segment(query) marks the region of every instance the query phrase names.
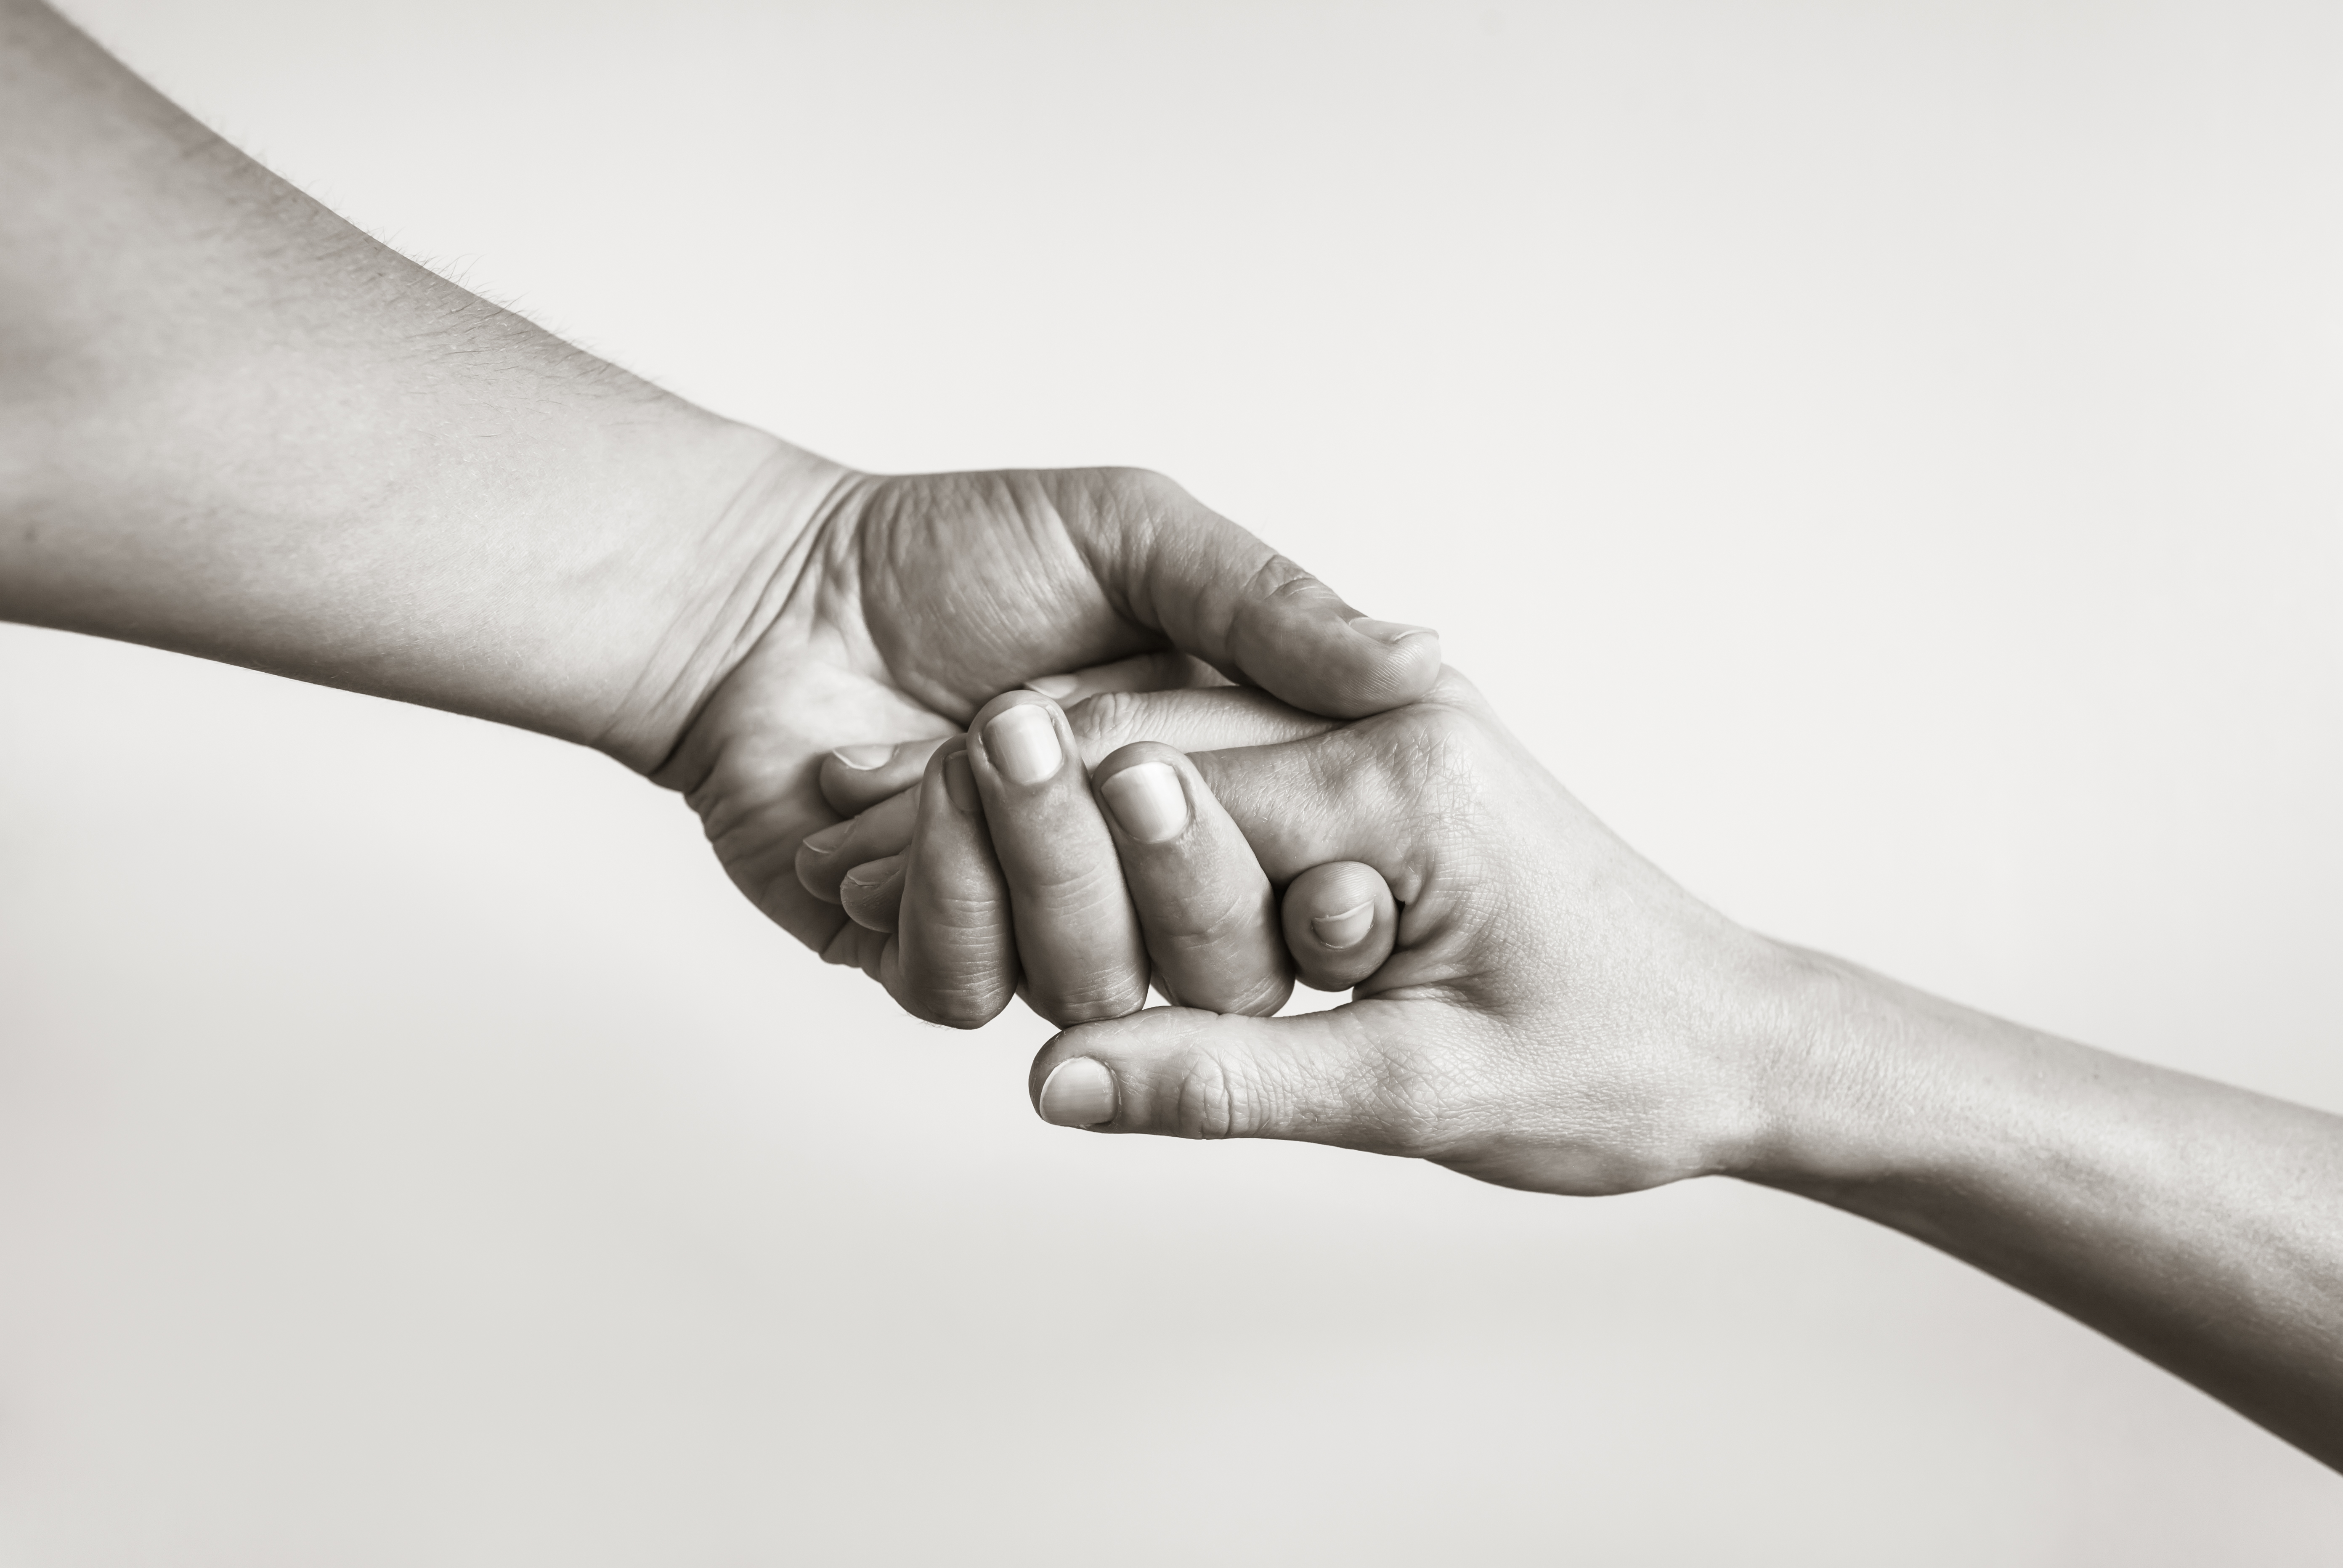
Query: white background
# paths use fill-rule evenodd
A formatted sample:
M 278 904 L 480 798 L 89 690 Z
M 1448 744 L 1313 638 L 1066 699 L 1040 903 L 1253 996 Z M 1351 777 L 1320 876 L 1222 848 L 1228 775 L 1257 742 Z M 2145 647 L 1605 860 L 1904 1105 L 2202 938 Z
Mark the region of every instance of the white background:
M 75 15 L 243 146 L 391 241 L 690 396 L 852 463 L 889 469 L 1114 461 L 1163 467 L 1386 617 L 1432 623 L 1545 759 L 1643 849 L 1741 919 L 2087 1040 L 2340 1110 L 2343 799 L 2343 12 L 2254 5 L 1173 5 L 75 0 Z M 6 628 L 0 660 L 0 1559 L 13 1564 L 1491 1563 L 2314 1564 L 2343 1559 L 2343 1483 L 2197 1392 L 1967 1269 L 1841 1215 L 1719 1181 L 1601 1202 L 1538 1199 L 1333 1151 L 1087 1139 L 1035 1121 L 1022 1083 L 1046 1028 L 1021 1010 L 972 1038 L 924 1030 L 766 928 L 725 884 L 684 808 L 592 754 L 478 723 L 49 632 Z

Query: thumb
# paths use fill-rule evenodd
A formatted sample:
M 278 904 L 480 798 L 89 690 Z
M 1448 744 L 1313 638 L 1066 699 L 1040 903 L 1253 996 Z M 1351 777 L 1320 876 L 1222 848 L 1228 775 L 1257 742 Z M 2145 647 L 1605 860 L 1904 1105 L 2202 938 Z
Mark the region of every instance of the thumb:
M 1044 476 L 1058 511 L 1101 586 L 1127 606 L 1132 618 L 1236 679 L 1253 684 L 1305 710 L 1335 719 L 1379 713 L 1418 699 L 1432 687 L 1443 668 L 1439 635 L 1428 628 L 1366 617 L 1306 571 L 1161 476 L 1135 469 L 1068 471 Z
M 1324 1011 L 1265 1019 L 1163 1007 L 1071 1029 L 1056 1036 L 1037 1056 L 1028 1083 L 1038 1113 L 1051 1123 L 1098 1131 L 1202 1138 L 1269 1138 L 1312 1141 L 1397 1155 L 1425 1157 L 1435 1120 L 1426 1076 L 1411 1070 L 1389 1045 L 1412 1002 L 1373 999 Z

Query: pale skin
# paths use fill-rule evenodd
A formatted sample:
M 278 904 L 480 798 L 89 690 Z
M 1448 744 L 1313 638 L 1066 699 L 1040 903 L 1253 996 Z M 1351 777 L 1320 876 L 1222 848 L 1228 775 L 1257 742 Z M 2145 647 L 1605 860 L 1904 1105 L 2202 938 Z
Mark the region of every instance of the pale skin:
M 1423 629 L 1374 619 L 1163 479 L 1128 469 L 884 477 L 856 472 L 652 388 L 398 257 L 241 158 L 38 5 L 0 0 L 0 613 L 514 723 L 593 747 L 687 796 L 737 885 L 771 918 L 830 960 L 865 964 L 922 1016 L 972 1025 L 1024 992 L 1064 1030 L 1034 1063 L 1036 1106 L 1051 1121 L 1118 1131 L 1297 1138 L 1420 1158 L 1533 1191 L 1594 1194 L 1729 1173 L 1862 1212 L 1968 1260 L 2123 1341 L 2333 1464 L 2343 1451 L 2343 1121 L 2042 1036 L 1751 933 L 1691 899 L 1601 827 L 1511 739 Z M 1292 968 L 1360 996 L 1330 1014 L 1270 1020 Z M 1190 1007 L 1136 1010 L 1151 973 Z M 1161 654 L 1082 685 L 1049 677 Z
M 1045 1121 L 1106 1132 L 1294 1139 L 1433 1161 L 1481 1180 L 1534 1191 L 1595 1196 L 1721 1174 L 1800 1193 L 1888 1225 L 1975 1264 L 2127 1344 L 2329 1463 L 2343 1467 L 2343 1119 L 2044 1035 L 1748 930 L 1696 900 L 1609 832 L 1510 737 L 1471 685 L 1451 672 L 1423 701 L 1342 727 L 1288 713 L 1293 738 L 1193 755 L 1127 736 L 1194 723 L 1199 705 L 1226 701 L 1273 721 L 1252 694 L 1199 690 L 1081 700 L 1067 713 L 1033 690 L 999 698 L 936 756 L 967 755 L 981 811 L 919 810 L 902 841 L 857 829 L 864 849 L 892 855 L 855 903 L 866 962 L 913 1011 L 950 1020 L 951 999 L 1001 1000 L 1021 969 L 1035 1010 L 1067 1027 L 1035 1059 L 1029 1086 Z M 960 928 L 1012 929 L 1014 938 L 906 965 L 902 938 L 945 911 Z M 1260 1018 L 1283 993 L 1286 956 L 1329 990 L 1356 980 L 1353 1001 L 1323 1013 Z M 998 760 L 1047 735 L 1058 747 L 1046 783 L 1005 781 Z M 1181 963 L 1167 994 L 1202 1005 L 1138 1010 L 1149 977 Z M 1349 917 L 1361 935 L 1328 951 L 1326 922 Z

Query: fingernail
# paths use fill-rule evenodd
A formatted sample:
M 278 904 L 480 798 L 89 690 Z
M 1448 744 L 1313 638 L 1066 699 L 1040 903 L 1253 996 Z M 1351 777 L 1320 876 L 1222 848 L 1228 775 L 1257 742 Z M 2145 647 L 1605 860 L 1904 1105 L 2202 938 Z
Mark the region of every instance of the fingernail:
M 1112 1075 L 1103 1064 L 1092 1059 L 1077 1057 L 1061 1062 L 1045 1080 L 1039 1097 L 1039 1112 L 1046 1121 L 1058 1126 L 1088 1127 L 1111 1121 L 1116 1110 L 1116 1090 Z
M 1322 946 L 1332 950 L 1339 951 L 1354 946 L 1365 938 L 1373 927 L 1374 911 L 1373 902 L 1368 900 L 1350 910 L 1312 919 L 1312 930 Z
M 897 748 L 891 745 L 863 744 L 836 748 L 830 754 L 845 767 L 856 770 L 870 770 L 883 766 L 894 757 Z
M 835 852 L 843 843 L 853 827 L 853 821 L 840 822 L 809 836 L 803 841 L 802 848 L 807 851 L 817 856 L 826 856 Z
M 954 808 L 964 813 L 974 813 L 980 809 L 980 800 L 969 762 L 965 749 L 949 754 L 942 764 L 945 784 L 949 797 Z
M 1055 727 L 1048 711 L 1036 705 L 1020 705 L 1003 710 L 988 724 L 986 733 L 989 752 L 996 767 L 1013 782 L 1025 785 L 1037 784 L 1052 777 L 1059 770 L 1062 759 Z
M 1411 636 L 1439 637 L 1438 632 L 1433 628 L 1363 617 L 1351 619 L 1348 624 L 1355 631 L 1383 643 L 1396 645 Z
M 1143 843 L 1157 844 L 1177 838 L 1187 826 L 1189 816 L 1184 789 L 1176 771 L 1166 763 L 1151 762 L 1136 765 L 1113 775 L 1101 785 L 1101 793 L 1118 822 L 1131 837 Z
M 1069 673 L 1039 677 L 1026 682 L 1025 687 L 1061 703 L 1065 698 L 1080 689 L 1081 682 L 1077 677 Z
M 851 884 L 859 889 L 869 889 L 880 885 L 892 874 L 894 868 L 889 862 L 867 862 L 850 870 L 843 879 L 845 883 Z

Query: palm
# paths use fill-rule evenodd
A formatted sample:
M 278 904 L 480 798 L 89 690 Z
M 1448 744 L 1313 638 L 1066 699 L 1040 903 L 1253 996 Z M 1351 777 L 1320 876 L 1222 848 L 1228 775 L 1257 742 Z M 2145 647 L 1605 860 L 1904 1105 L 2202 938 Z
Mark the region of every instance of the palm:
M 1151 476 L 1114 470 L 1054 474 L 939 475 L 853 481 L 813 524 L 809 550 L 777 618 L 712 694 L 660 779 L 686 790 L 731 879 L 769 918 L 820 951 L 848 924 L 840 909 L 809 895 L 793 874 L 796 851 L 804 836 L 837 819 L 817 787 L 820 758 L 838 744 L 925 739 L 955 732 L 986 699 L 1039 675 L 1103 662 L 1165 641 L 1101 580 L 1121 564 L 1100 555 L 1127 545 L 1134 526 L 1179 493 Z

